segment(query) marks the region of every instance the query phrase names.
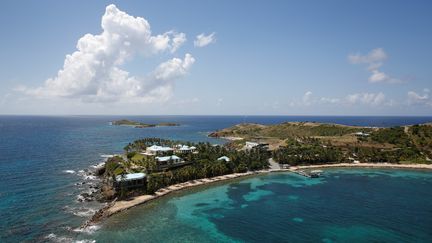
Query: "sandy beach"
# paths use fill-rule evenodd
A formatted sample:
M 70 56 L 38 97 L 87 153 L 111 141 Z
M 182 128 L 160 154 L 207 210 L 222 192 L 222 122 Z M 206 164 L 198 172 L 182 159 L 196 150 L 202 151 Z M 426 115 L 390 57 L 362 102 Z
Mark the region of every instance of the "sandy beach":
M 236 173 L 220 176 L 210 178 L 206 178 L 194 180 L 172 185 L 158 190 L 152 195 L 143 195 L 132 198 L 128 200 L 123 200 L 119 201 L 115 200 L 106 206 L 95 213 L 92 218 L 85 223 L 81 228 L 85 228 L 89 226 L 93 225 L 99 222 L 103 219 L 111 216 L 115 214 L 120 212 L 145 203 L 149 201 L 153 200 L 166 195 L 170 193 L 192 187 L 209 184 L 215 182 L 228 180 L 263 173 L 267 173 L 275 170 L 262 170 L 260 171 L 249 172 L 243 173 Z
M 336 168 L 340 167 L 347 168 L 390 168 L 413 169 L 432 169 L 432 164 L 402 164 L 380 163 L 338 163 L 334 164 L 311 165 L 301 166 L 291 166 L 290 168 L 282 169 L 274 169 L 264 170 L 242 173 L 236 173 L 220 176 L 209 178 L 199 179 L 173 185 L 160 189 L 154 195 L 143 195 L 132 198 L 128 200 L 114 201 L 110 203 L 105 207 L 96 212 L 91 219 L 80 227 L 83 228 L 99 223 L 105 218 L 107 218 L 115 214 L 145 203 L 176 191 L 179 191 L 184 189 L 212 183 L 222 181 L 248 176 L 274 172 L 287 172 L 307 169 L 330 168 Z
M 432 169 L 432 164 L 402 164 L 380 163 L 338 163 L 336 164 L 328 164 L 318 165 L 296 166 L 291 166 L 289 170 L 307 169 L 320 168 L 342 167 L 349 167 L 353 168 L 357 167 L 382 168 L 391 168 L 412 169 Z

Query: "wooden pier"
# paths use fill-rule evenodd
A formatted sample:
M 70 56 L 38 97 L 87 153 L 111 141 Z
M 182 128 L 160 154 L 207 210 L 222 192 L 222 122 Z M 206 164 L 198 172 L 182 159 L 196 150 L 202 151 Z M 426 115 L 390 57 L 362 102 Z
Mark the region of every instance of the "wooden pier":
M 322 171 L 320 170 L 313 170 L 308 172 L 303 170 L 294 170 L 296 171 L 292 171 L 295 173 L 302 176 L 309 178 L 317 178 L 321 176 L 322 175 Z

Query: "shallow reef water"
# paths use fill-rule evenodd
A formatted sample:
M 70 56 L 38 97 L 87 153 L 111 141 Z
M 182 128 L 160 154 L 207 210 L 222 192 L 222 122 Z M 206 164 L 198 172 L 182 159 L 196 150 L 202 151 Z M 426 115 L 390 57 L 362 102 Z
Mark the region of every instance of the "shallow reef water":
M 432 173 L 427 171 L 398 170 L 394 169 L 329 169 L 324 171 L 324 177 L 317 179 L 311 179 L 288 173 L 278 173 L 263 175 L 196 188 L 173 194 L 161 199 L 114 216 L 103 223 L 101 229 L 86 239 L 94 239 L 98 241 L 138 241 L 143 238 L 150 242 L 162 241 L 167 242 L 187 241 L 192 242 L 312 242 L 345 242 L 349 241 L 360 242 L 430 242 L 432 235 L 430 228 L 432 224 L 432 189 Z

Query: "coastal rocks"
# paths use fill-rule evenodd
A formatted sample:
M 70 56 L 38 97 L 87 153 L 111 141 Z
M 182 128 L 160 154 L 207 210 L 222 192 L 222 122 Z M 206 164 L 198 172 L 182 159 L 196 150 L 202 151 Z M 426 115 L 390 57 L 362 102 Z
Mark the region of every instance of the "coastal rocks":
M 220 136 L 218 132 L 212 132 L 208 134 L 208 137 L 219 138 Z
M 93 226 L 97 223 L 101 221 L 104 217 L 107 217 L 107 210 L 113 206 L 116 201 L 116 199 L 113 200 L 113 201 L 109 203 L 104 207 L 100 209 L 93 214 L 93 216 L 80 227 L 81 230 L 86 229 Z
M 106 168 L 105 170 L 105 166 L 100 166 L 102 167 L 97 167 L 95 170 L 94 174 L 97 176 L 102 176 L 105 172 Z
M 85 192 L 83 193 L 82 193 L 78 196 L 77 201 L 82 202 L 88 202 L 93 201 L 95 200 L 94 196 L 90 193 Z
M 96 170 L 92 170 L 84 169 L 86 170 L 81 170 L 77 173 L 85 180 L 80 182 L 75 183 L 75 185 L 81 187 L 81 188 L 86 190 L 78 195 L 77 197 L 77 201 L 80 202 L 89 202 L 97 200 L 97 199 L 99 192 L 100 187 L 99 183 L 99 179 L 96 175 Z
M 105 202 L 113 200 L 115 198 L 116 194 L 115 189 L 110 186 L 105 184 L 101 186 L 100 194 L 98 200 L 98 201 L 103 202 Z

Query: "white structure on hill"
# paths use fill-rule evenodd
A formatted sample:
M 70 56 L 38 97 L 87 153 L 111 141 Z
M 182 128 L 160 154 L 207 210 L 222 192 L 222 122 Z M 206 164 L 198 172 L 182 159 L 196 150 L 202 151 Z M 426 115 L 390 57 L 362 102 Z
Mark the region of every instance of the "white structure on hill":
M 172 162 L 172 164 L 176 164 L 181 163 L 184 161 L 181 158 L 175 155 L 171 155 L 173 156 L 166 156 L 160 157 L 156 157 L 157 162 L 160 164 L 169 164 L 167 163 Z
M 176 152 L 181 153 L 188 153 L 193 152 L 197 149 L 196 148 L 195 146 L 191 146 L 179 144 L 177 146 L 176 144 L 175 150 Z
M 130 173 L 132 174 L 128 174 L 120 175 L 116 176 L 114 184 L 114 185 L 118 191 L 122 188 L 126 189 L 141 188 L 145 186 L 146 182 L 146 174 L 144 173 Z
M 259 145 L 259 144 L 255 142 L 251 142 L 247 141 L 245 146 L 247 150 L 248 149 L 251 149 Z
M 359 137 L 368 137 L 370 134 L 362 132 L 356 132 L 355 135 Z
M 223 160 L 226 162 L 230 162 L 231 161 L 229 157 L 225 156 L 221 156 L 223 157 L 220 157 L 217 159 L 218 161 Z
M 152 146 L 146 148 L 146 152 L 143 154 L 148 155 L 156 155 L 164 152 L 168 152 L 173 151 L 173 149 L 169 147 L 165 147 L 156 145 L 152 145 Z

